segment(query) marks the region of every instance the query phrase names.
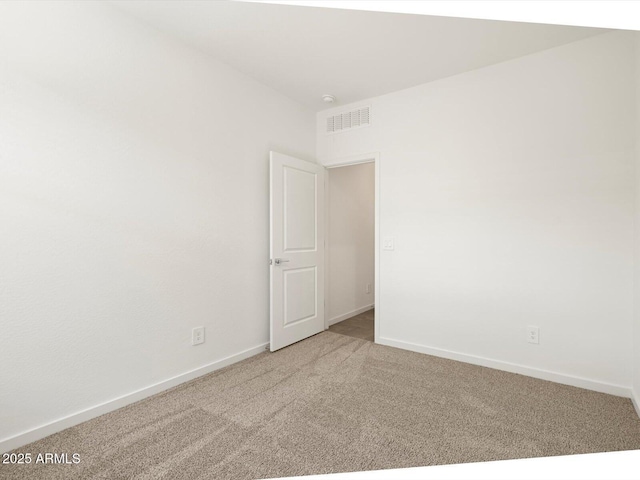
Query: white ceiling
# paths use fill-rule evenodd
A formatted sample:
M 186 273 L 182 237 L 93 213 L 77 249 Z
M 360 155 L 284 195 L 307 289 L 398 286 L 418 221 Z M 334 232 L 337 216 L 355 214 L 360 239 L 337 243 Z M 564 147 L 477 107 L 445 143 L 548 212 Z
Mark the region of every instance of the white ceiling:
M 172 35 L 299 102 L 319 111 L 328 107 L 319 98 L 326 93 L 336 95 L 339 105 L 395 91 L 514 58 L 602 33 L 607 30 L 591 28 L 360 11 L 240 2 L 175 0 L 112 2 L 115 6 L 140 20 Z

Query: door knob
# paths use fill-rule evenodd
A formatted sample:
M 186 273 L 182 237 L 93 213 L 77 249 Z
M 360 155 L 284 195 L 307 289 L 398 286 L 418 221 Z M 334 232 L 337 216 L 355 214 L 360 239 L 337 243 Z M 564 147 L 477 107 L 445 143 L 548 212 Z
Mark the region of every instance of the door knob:
M 287 259 L 277 258 L 275 259 L 274 260 L 274 264 L 277 265 L 281 265 L 282 263 L 289 262 L 289 260 Z

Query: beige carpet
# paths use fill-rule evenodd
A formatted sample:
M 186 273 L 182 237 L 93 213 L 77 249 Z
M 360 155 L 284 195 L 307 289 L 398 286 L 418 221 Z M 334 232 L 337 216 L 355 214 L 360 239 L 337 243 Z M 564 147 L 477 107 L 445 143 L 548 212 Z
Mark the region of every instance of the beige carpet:
M 77 465 L 0 465 L 1 479 L 156 479 L 242 479 L 417 466 L 619 450 L 640 448 L 640 422 L 629 400 L 513 374 L 396 349 L 327 331 L 276 353 L 265 353 L 21 448 L 22 452 L 80 453 L 82 462 Z
M 369 310 L 330 326 L 328 331 L 370 341 L 374 342 L 374 309 Z

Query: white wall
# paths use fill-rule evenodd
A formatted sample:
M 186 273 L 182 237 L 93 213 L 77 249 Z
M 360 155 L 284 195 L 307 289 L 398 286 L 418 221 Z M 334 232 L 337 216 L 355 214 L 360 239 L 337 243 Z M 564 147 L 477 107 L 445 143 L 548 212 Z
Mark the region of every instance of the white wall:
M 357 165 L 328 169 L 328 288 L 327 303 L 329 323 L 332 324 L 374 307 L 374 265 L 375 163 L 364 163 Z M 367 294 L 367 285 L 371 286 Z
M 315 114 L 249 78 L 130 19 L 109 6 L 91 2 L 0 4 L 0 322 L 0 442 L 42 425 L 242 352 L 256 353 L 268 340 L 268 150 L 273 149 L 307 159 L 313 159 Z M 206 326 L 206 343 L 196 347 L 190 345 L 191 328 Z M 15 445 L 17 441 L 0 443 L 2 450 Z
M 339 158 L 375 151 L 380 152 L 380 206 L 381 238 L 395 236 L 395 251 L 380 251 L 380 297 L 376 299 L 380 342 L 628 396 L 632 380 L 632 328 L 633 302 L 635 106 L 634 101 L 634 41 L 630 33 L 613 32 L 355 104 L 321 112 L 318 116 L 318 157 L 323 164 L 336 163 Z M 322 131 L 326 115 L 363 104 L 371 105 L 373 126 L 326 137 Z M 540 327 L 540 345 L 528 344 L 525 333 L 528 324 Z
M 635 124 L 636 128 L 636 239 L 635 246 L 636 250 L 635 265 L 636 296 L 634 326 L 634 350 L 633 371 L 634 377 L 633 382 L 635 407 L 640 416 L 640 32 L 636 32 L 635 58 L 636 74 L 636 120 Z

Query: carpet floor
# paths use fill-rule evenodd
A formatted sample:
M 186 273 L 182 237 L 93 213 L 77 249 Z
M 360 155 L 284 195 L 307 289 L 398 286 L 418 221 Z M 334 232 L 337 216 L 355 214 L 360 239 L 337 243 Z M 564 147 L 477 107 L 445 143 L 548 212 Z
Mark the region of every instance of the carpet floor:
M 80 453 L 81 462 L 76 465 L 0 465 L 0 479 L 245 479 L 433 465 L 635 449 L 640 449 L 640 419 L 636 416 L 630 400 L 486 368 L 397 349 L 330 332 L 324 332 L 273 354 L 266 352 L 144 400 L 20 448 L 18 452 Z
M 374 309 L 372 309 L 330 326 L 328 331 L 374 342 Z

